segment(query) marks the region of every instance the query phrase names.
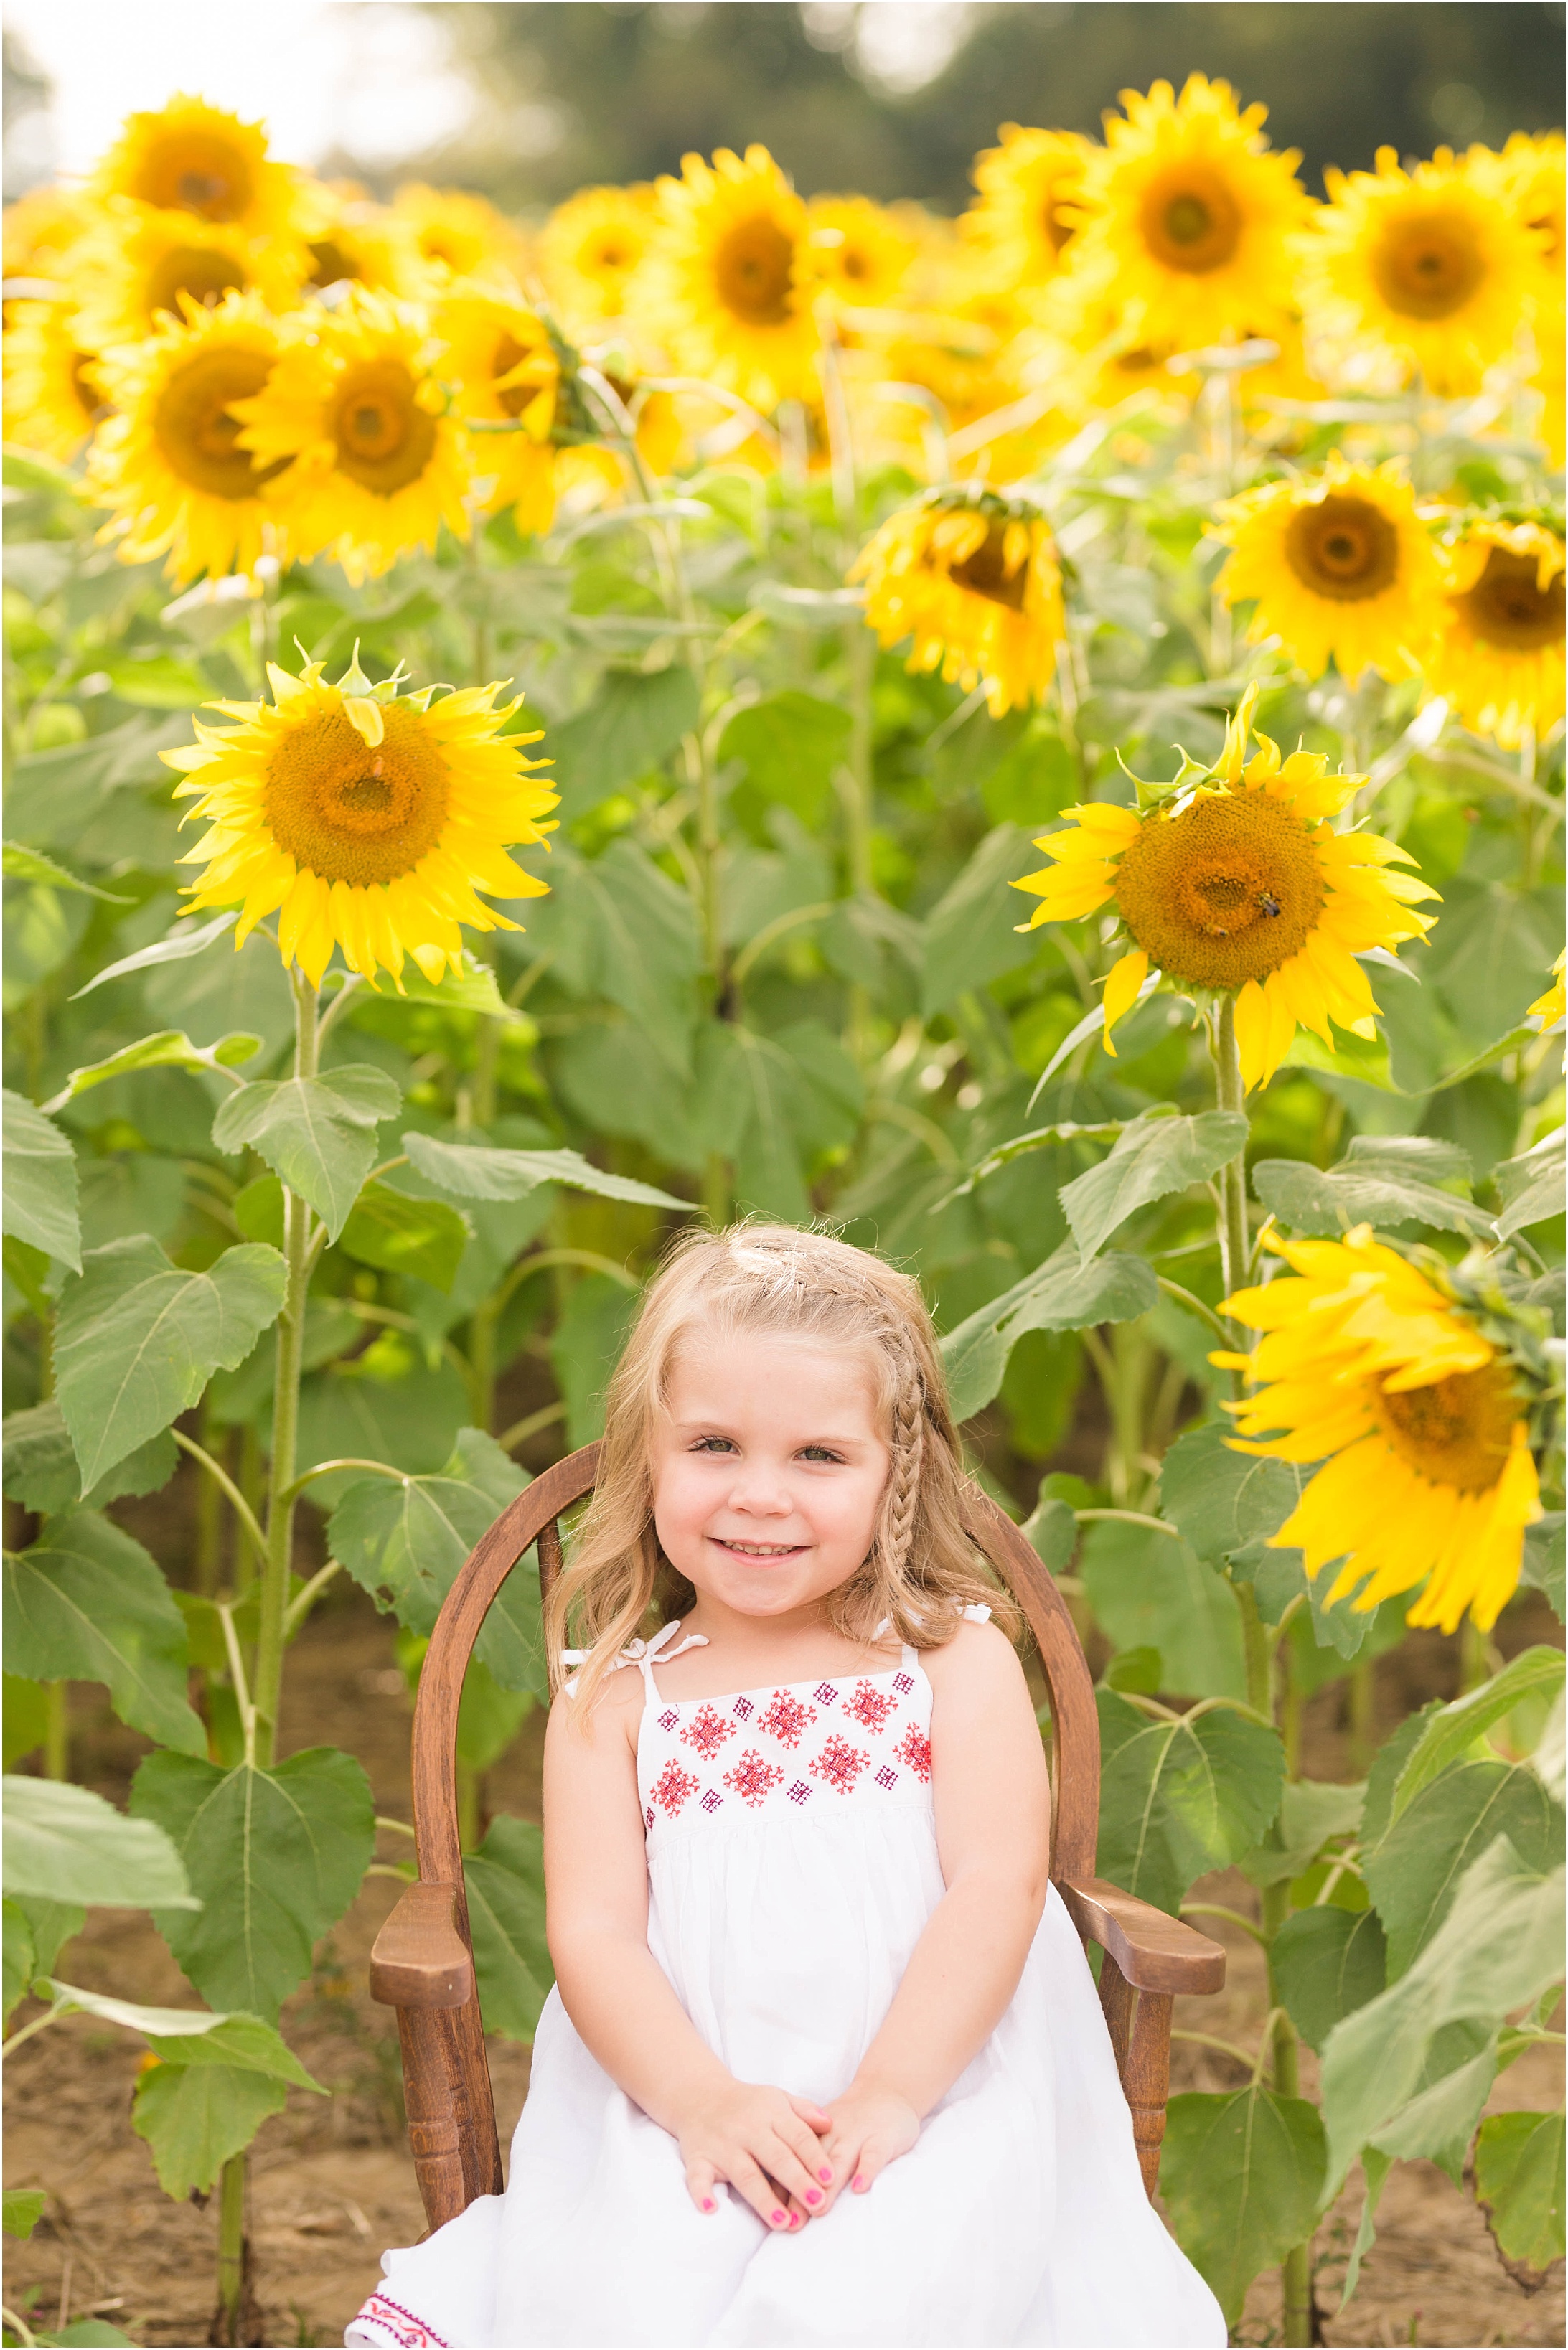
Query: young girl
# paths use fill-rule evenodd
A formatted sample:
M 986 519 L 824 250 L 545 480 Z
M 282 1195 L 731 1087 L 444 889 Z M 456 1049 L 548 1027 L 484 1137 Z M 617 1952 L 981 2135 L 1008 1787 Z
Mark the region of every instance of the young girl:
M 541 2019 L 505 2195 L 483 2199 L 421 2245 L 386 2255 L 387 2278 L 345 2337 L 359 2345 L 1222 2345 L 1220 2310 L 1147 2201 L 1108 2036 L 1079 1939 L 1048 1879 L 1049 1789 L 1042 1743 L 1002 1600 L 962 1531 L 963 1471 L 930 1326 L 914 1282 L 836 1239 L 759 1225 L 688 1239 L 653 1286 L 610 1388 L 600 1476 L 577 1548 L 546 1609 L 552 1654 L 576 1630 L 545 1738 L 545 1832 L 549 1944 L 558 1980 Z

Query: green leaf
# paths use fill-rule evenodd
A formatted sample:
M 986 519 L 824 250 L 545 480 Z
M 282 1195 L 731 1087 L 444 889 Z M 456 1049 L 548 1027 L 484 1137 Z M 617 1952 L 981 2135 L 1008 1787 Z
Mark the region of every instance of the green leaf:
M 486 2028 L 524 2043 L 531 2043 L 545 1997 L 555 1979 L 545 1940 L 545 1887 L 541 1830 L 529 1823 L 504 1816 L 493 1821 L 479 1850 L 465 1858 L 464 1873 L 481 2005 Z
M 238 1089 L 221 1106 L 213 1126 L 213 1141 L 221 1151 L 237 1152 L 248 1145 L 321 1216 L 332 1242 L 339 1236 L 375 1158 L 377 1124 L 396 1115 L 401 1105 L 401 1091 L 384 1072 L 368 1064 L 347 1064 L 313 1077 L 252 1083 Z
M 469 1011 L 509 1024 L 518 1024 L 524 1018 L 501 995 L 495 973 L 490 966 L 481 962 L 465 948 L 461 972 L 454 975 L 449 966 L 439 982 L 431 983 L 411 961 L 406 963 L 396 990 L 389 982 L 371 983 L 376 992 L 393 1000 L 431 1004 L 446 1011 Z
M 474 1429 L 463 1429 L 451 1460 L 436 1476 L 357 1480 L 345 1490 L 327 1523 L 329 1552 L 380 1607 L 389 1607 L 409 1631 L 428 1638 L 457 1571 L 494 1519 L 526 1486 L 528 1479 L 492 1439 Z M 549 1693 L 539 1621 L 537 1569 L 520 1562 L 504 1584 L 480 1632 L 474 1653 L 506 1690 Z
M 94 2319 L 72 2320 L 63 2331 L 34 2334 L 41 2350 L 137 2350 L 132 2339 L 104 2321 Z
M 1355 2237 L 1346 2268 L 1339 2308 L 1342 2314 L 1356 2288 L 1362 2265 L 1376 2241 L 1376 2214 L 1388 2170 L 1392 2168 L 1391 2158 L 1368 2146 L 1362 2150 L 1365 2193 Z
M 1152 1269 L 1143 1259 L 1117 1252 L 1084 1263 L 1072 1241 L 1064 1243 L 1044 1263 L 957 1326 L 940 1342 L 954 1414 L 961 1422 L 979 1411 L 999 1391 L 1012 1344 L 1029 1329 L 1072 1329 L 1132 1319 L 1150 1310 L 1158 1300 L 1158 1287 Z
M 1278 1808 L 1284 1775 L 1284 1752 L 1275 1731 L 1224 1706 L 1189 1718 L 1152 1719 L 1120 1695 L 1103 1688 L 1096 1692 L 1102 1738 L 1099 1867 L 1109 1879 L 1174 1914 L 1196 1877 L 1234 1863 L 1258 1842 Z
M 1564 1202 L 1564 1129 L 1560 1127 L 1520 1157 L 1500 1163 L 1492 1171 L 1492 1179 L 1505 1205 L 1496 1222 L 1499 1236 L 1506 1239 L 1516 1232 L 1563 1213 Z
M 646 1037 L 663 1066 L 683 1079 L 690 1076 L 692 1031 L 697 1013 L 696 981 L 703 958 L 692 902 L 635 843 L 622 836 L 591 863 L 558 850 L 552 874 L 552 897 L 530 905 L 529 928 L 537 946 L 556 951 L 558 966 L 574 993 L 601 993 L 622 1009 Z
M 1241 1866 L 1253 1883 L 1262 1887 L 1303 1875 L 1331 1839 L 1352 1836 L 1362 1821 L 1366 1789 L 1360 1783 L 1319 1783 L 1304 1779 L 1289 1783 L 1282 1792 L 1279 1813 L 1267 1836 L 1241 1858 Z
M 0 1144 L 3 1148 L 3 1190 L 0 1193 L 0 1230 L 79 1272 L 81 1265 L 76 1161 L 70 1140 L 34 1104 L 6 1088 L 0 1097 L 3 1113 Z
M 43 1744 L 47 1731 L 47 1699 L 42 1686 L 35 1682 L 7 1675 L 4 1677 L 4 1769 L 9 1773 L 16 1762 Z
M 1278 1994 L 1304 2041 L 1320 2054 L 1334 2026 L 1385 1990 L 1386 1944 L 1382 1925 L 1374 1909 L 1348 1910 L 1327 1904 L 1296 1911 L 1285 1919 L 1272 1944 L 1271 1964 Z
M 952 1201 L 969 1195 L 978 1184 L 1012 1163 L 1018 1158 L 1069 1141 L 1081 1140 L 1112 1142 L 1125 1131 L 1127 1120 L 1112 1120 L 1092 1125 L 1064 1121 L 1024 1132 L 995 1147 L 976 1165 L 965 1181 L 948 1196 Z
M 529 1150 L 447 1143 L 409 1129 L 401 1140 L 412 1166 L 430 1182 L 456 1197 L 497 1201 L 517 1201 L 545 1183 L 557 1183 L 597 1196 L 691 1212 L 692 1203 L 651 1186 L 600 1170 L 571 1149 Z
M 1544 1592 L 1560 1621 L 1564 1617 L 1565 1520 L 1563 1512 L 1545 1513 L 1541 1519 L 1525 1529 L 1521 1581 Z
M 103 1682 L 118 1718 L 161 1743 L 192 1754 L 206 1753 L 205 1727 L 186 1700 L 188 1665 L 184 1624 L 162 1574 L 148 1553 L 123 1530 L 88 1510 L 77 1510 L 49 1522 L 40 1541 L 20 1555 L 6 1555 L 4 1569 L 4 1653 L 5 1671 L 40 1680 L 79 1679 Z
M 230 910 L 200 925 L 182 920 L 168 936 L 103 968 L 69 1000 L 77 1001 L 101 986 L 136 972 L 189 959 L 202 952 L 231 930 L 237 920 L 237 910 Z
M 1173 2234 L 1213 2290 L 1231 2328 L 1239 2324 L 1246 2290 L 1252 2279 L 1313 2234 L 1325 2166 L 1325 2138 L 1317 2109 L 1304 2098 L 1281 2096 L 1255 2083 L 1231 2095 L 1184 2094 L 1169 2099 L 1159 2180 Z
M 1077 1521 L 1073 1508 L 1060 1498 L 1042 1492 L 1034 1510 L 1020 1529 L 1053 1575 L 1064 1574 L 1069 1569 L 1078 1541 Z
M 417 1199 L 379 1182 L 369 1185 L 358 1197 L 339 1236 L 338 1244 L 355 1261 L 395 1273 L 415 1275 L 444 1293 L 450 1291 L 470 1238 L 470 1227 L 461 1212 L 442 1201 Z
M 512 1742 L 522 1725 L 539 1701 L 535 1691 L 503 1689 L 482 1659 L 472 1658 L 465 1673 L 458 1713 L 456 1748 L 459 1763 L 481 1774 L 490 1770 Z
M 1431 2159 L 1445 2170 L 1457 2187 L 1462 2184 L 1466 2155 L 1499 2068 L 1498 2033 L 1477 2020 L 1449 2022 L 1431 2041 L 1412 2094 L 1390 2121 L 1378 2129 L 1371 2142 L 1378 2151 L 1399 2160 Z
M 1485 2212 L 1495 2241 L 1504 2259 L 1530 2270 L 1532 2283 L 1564 2253 L 1563 2189 L 1564 2164 L 1564 2114 L 1530 2111 L 1492 2115 L 1482 2123 L 1475 2152 L 1476 2199 Z
M 996 827 L 978 846 L 966 867 L 932 910 L 926 922 L 921 1006 L 927 1019 L 947 1009 L 957 997 L 1031 960 L 1039 941 L 1020 933 L 1002 916 L 1006 907 L 1006 886 L 1035 857 L 1027 835 L 1011 823 Z
M 1199 1557 L 1216 1563 L 1231 1558 L 1251 1543 L 1275 1534 L 1295 1508 L 1309 1474 L 1292 1463 L 1238 1452 L 1227 1441 L 1228 1429 L 1213 1424 L 1183 1434 L 1167 1450 L 1159 1471 L 1160 1513 L 1172 1521 Z
M 1564 1684 L 1564 1658 L 1560 1650 L 1539 1645 L 1515 1656 L 1501 1672 L 1427 1719 L 1421 1738 L 1412 1751 L 1393 1791 L 1392 1820 L 1397 1822 L 1411 1802 L 1452 1763 L 1459 1761 L 1473 1742 L 1529 1695 L 1555 1696 Z
M 286 1284 L 286 1264 L 277 1251 L 251 1243 L 231 1248 L 204 1273 L 176 1268 L 150 1236 L 126 1238 L 87 1253 L 80 1278 L 67 1284 L 59 1305 L 55 1357 L 57 1397 L 79 1465 L 84 1492 L 91 1489 L 104 1473 L 197 1401 L 215 1368 L 235 1369 L 281 1309 Z
M 1234 1593 L 1224 1578 L 1181 1541 L 1142 1527 L 1112 1521 L 1091 1523 L 1084 1530 L 1080 1570 L 1096 1618 L 1116 1650 L 1152 1648 L 1162 1657 L 1161 1690 L 1188 1697 L 1222 1696 L 1245 1699 L 1246 1677 L 1241 1618 Z
M 836 704 L 798 690 L 785 690 L 757 701 L 731 719 L 719 741 L 718 761 L 742 760 L 748 772 L 741 791 L 761 804 L 781 804 L 790 808 L 812 830 L 820 827 L 831 804 L 834 771 L 847 756 L 851 721 L 847 712 Z
M 1265 1207 L 1298 1232 L 1335 1236 L 1363 1222 L 1386 1230 L 1411 1222 L 1459 1232 L 1490 1232 L 1491 1219 L 1467 1198 L 1438 1187 L 1452 1178 L 1469 1176 L 1469 1156 L 1449 1144 L 1425 1136 L 1361 1136 L 1354 1138 L 1344 1159 L 1325 1172 L 1296 1160 L 1261 1160 L 1252 1169 L 1253 1191 Z
M 156 1821 L 171 1837 L 206 1908 L 195 1914 L 159 1913 L 155 1918 L 179 1962 L 202 1995 L 218 2007 L 242 2008 L 272 2022 L 281 2002 L 309 1970 L 314 1943 L 338 1920 L 358 1890 L 374 1850 L 374 1807 L 369 1784 L 358 1761 L 336 1749 L 317 1748 L 295 1754 L 273 1769 L 233 1768 L 164 1752 L 145 1758 L 133 1780 L 130 1801 L 136 1817 Z
M 0 2206 L 0 2223 L 5 2235 L 25 2241 L 30 2237 L 47 2201 L 47 2190 L 39 2189 L 5 2189 Z
M 50 1516 L 64 1512 L 81 1500 L 78 1464 L 56 1397 L 7 1417 L 4 1424 L 4 1491 L 38 1515 Z M 94 1509 L 125 1494 L 139 1495 L 161 1490 L 176 1470 L 179 1456 L 171 1435 L 163 1430 L 130 1452 L 98 1482 L 87 1502 Z
M 250 2144 L 264 2120 L 286 2106 L 286 2085 L 256 2072 L 230 2066 L 160 2064 L 138 2077 L 130 2126 L 149 2145 L 161 2186 L 176 2201 L 210 2190 L 225 2161 Z
M 34 1945 L 30 1921 L 22 1905 L 14 1899 L 0 1903 L 0 1929 L 4 1929 L 0 1950 L 3 1955 L 4 1993 L 4 2019 L 7 2023 L 16 2005 L 42 1971 Z
M 7 841 L 0 846 L 0 863 L 5 878 L 93 898 L 105 903 L 125 906 L 134 903 L 133 899 L 103 889 L 83 880 L 39 851 Z
M 1562 895 L 1560 886 L 1524 889 L 1501 881 L 1474 882 L 1462 879 L 1443 883 L 1444 907 L 1423 958 L 1426 980 L 1436 988 L 1464 1037 L 1486 1045 L 1521 1021 L 1562 942 Z
M 253 1057 L 261 1047 L 261 1037 L 241 1031 L 224 1036 L 211 1047 L 198 1048 L 182 1030 L 166 1030 L 143 1038 L 99 1062 L 72 1070 L 65 1085 L 45 1107 L 55 1113 L 89 1089 L 111 1079 L 151 1068 L 169 1066 L 209 1073 L 220 1068 L 226 1069 Z
M 83 1905 L 18 1894 L 8 1897 L 3 1905 L 5 1916 L 6 2013 L 15 2002 L 12 1993 L 12 1940 L 15 1934 L 26 1959 L 29 1981 L 51 1975 L 61 1949 L 83 1929 L 86 1913 Z
M 196 1910 L 202 1906 L 192 1891 L 179 1851 L 154 1821 L 128 1817 L 88 1790 L 67 1783 L 7 1775 L 4 1781 L 4 1889 L 6 1895 L 36 1896 L 56 1903 Z
M 1427 1785 L 1408 1803 L 1365 1862 L 1366 1881 L 1388 1937 L 1388 1967 L 1391 1981 L 1403 1975 L 1442 1925 L 1467 1869 L 1501 1836 L 1506 1836 L 1524 1866 L 1543 1872 L 1562 1847 L 1563 1814 L 1528 1766 L 1477 1760 L 1459 1762 Z
M 251 2072 L 327 2095 L 272 2026 L 254 2015 L 157 2007 L 132 2002 L 54 1980 L 48 1986 L 56 1997 L 67 2000 L 73 2009 L 143 2035 L 161 2062 L 173 2065 L 223 2065 Z
M 1110 1235 L 1139 1208 L 1210 1176 L 1243 1149 L 1248 1134 L 1247 1120 L 1238 1113 L 1210 1110 L 1193 1117 L 1145 1114 L 1125 1128 L 1106 1160 L 1062 1188 L 1060 1198 L 1083 1258 L 1094 1256 Z
M 305 1379 L 301 1393 L 298 1461 L 301 1470 L 332 1459 L 356 1458 L 383 1461 L 405 1473 L 431 1473 L 441 1468 L 470 1414 L 470 1397 L 457 1368 L 444 1357 L 431 1370 L 410 1347 L 406 1360 L 384 1370 L 373 1347 L 351 1363 L 337 1364 Z M 354 1472 L 341 1472 L 311 1484 L 311 1498 L 319 1507 L 330 1507 Z
M 567 1440 L 575 1448 L 597 1440 L 603 1432 L 605 1394 L 639 1302 L 639 1295 L 595 1272 L 575 1284 L 551 1339 L 551 1359 L 559 1392 L 567 1408 Z
M 593 702 L 583 711 L 552 729 L 546 747 L 556 763 L 549 782 L 562 795 L 561 821 L 572 824 L 604 799 L 654 771 L 700 722 L 699 694 L 691 671 L 683 661 L 650 674 L 618 669 L 606 671 Z

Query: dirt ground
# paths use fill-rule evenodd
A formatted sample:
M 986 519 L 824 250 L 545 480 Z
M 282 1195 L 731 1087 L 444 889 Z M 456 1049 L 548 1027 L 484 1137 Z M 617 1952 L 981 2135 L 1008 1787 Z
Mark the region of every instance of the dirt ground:
M 381 2247 L 417 2239 L 423 2222 L 403 2138 L 395 2023 L 366 1992 L 367 1954 L 399 1887 L 371 1877 L 285 2013 L 286 2035 L 331 2098 L 291 2091 L 287 2109 L 265 2124 L 254 2147 L 250 2229 L 260 2321 L 252 2339 L 271 2345 L 332 2345 L 377 2277 Z M 166 2200 L 128 2118 L 140 2048 L 130 2037 L 78 2016 L 27 2044 L 7 2066 L 5 2184 L 47 2189 L 47 2210 L 30 2243 L 7 2243 L 5 2302 L 47 2329 L 67 2318 L 101 2315 L 146 2345 L 196 2345 L 210 2338 L 216 2212 Z M 1563 2267 L 1532 2297 L 1503 2271 L 1476 2207 L 1432 2165 L 1396 2165 L 1382 2199 L 1376 2241 L 1350 2308 L 1334 2316 L 1363 2193 L 1358 2172 L 1316 2236 L 1316 2288 L 1326 2345 L 1547 2345 L 1564 2342 Z M 292 1653 L 283 1752 L 318 1739 L 323 1723 L 367 1765 L 381 1814 L 408 1818 L 409 1703 L 392 1657 L 392 1627 L 355 1593 L 321 1610 Z M 158 1932 L 140 1913 L 98 1911 L 57 1969 L 67 1980 L 154 2003 L 193 2003 Z M 1247 1936 L 1209 1921 L 1231 1947 L 1230 1982 L 1217 1999 L 1178 2002 L 1177 2025 L 1252 2044 L 1267 2007 L 1260 1953 Z M 1378 1704 L 1386 1730 L 1413 1704 L 1457 1686 L 1453 1644 L 1427 1634 L 1379 1663 Z M 114 1722 L 86 1687 L 78 1690 L 77 1774 L 120 1803 L 143 1742 Z M 538 1721 L 531 1721 L 490 1779 L 490 1806 L 538 1818 Z M 1306 1726 L 1306 1767 L 1313 1777 L 1350 1776 L 1334 1690 L 1312 1700 Z M 1496 2109 L 1555 2106 L 1562 2091 L 1551 2055 L 1538 2051 L 1509 2070 L 1493 2095 Z M 492 2064 L 504 2145 L 526 2093 L 527 2052 L 493 2041 Z M 1220 2090 L 1238 2077 L 1226 2057 L 1178 2042 L 1172 2086 Z M 1279 2340 L 1278 2279 L 1263 2278 L 1251 2290 L 1237 2342 L 1261 2345 Z M 1208 1880 L 1194 1895 L 1247 1910 L 1256 1897 L 1236 1875 Z M 1513 1617 L 1504 1627 L 1510 1650 L 1553 1634 L 1552 1621 Z

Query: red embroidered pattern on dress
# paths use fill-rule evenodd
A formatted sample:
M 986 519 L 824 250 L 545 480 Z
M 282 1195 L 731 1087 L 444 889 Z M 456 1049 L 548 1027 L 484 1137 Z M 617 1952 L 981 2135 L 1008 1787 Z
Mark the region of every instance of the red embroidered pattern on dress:
M 876 1773 L 876 1783 L 889 1792 L 897 1783 L 898 1774 L 887 1765 L 883 1765 Z
M 886 1725 L 888 1717 L 898 1710 L 898 1699 L 891 1694 L 877 1690 L 869 1681 L 862 1679 L 844 1705 L 844 1712 L 857 1721 L 863 1729 L 874 1735 L 879 1734 Z
M 816 1709 L 803 1702 L 785 1690 L 776 1690 L 764 1711 L 758 1718 L 757 1727 L 791 1750 L 797 1750 L 803 1731 L 818 1719 Z
M 929 1739 L 912 1722 L 908 1727 L 902 1741 L 893 1751 L 922 1783 L 929 1783 L 931 1769 L 931 1747 Z
M 894 1677 L 893 1687 L 902 1695 L 907 1695 L 913 1690 L 914 1684 L 913 1679 L 908 1673 L 900 1672 Z
M 822 1706 L 832 1706 L 836 1700 L 839 1693 L 837 1688 L 826 1681 L 817 1687 L 813 1693 Z
M 752 1749 L 742 1753 L 733 1768 L 724 1774 L 724 1783 L 737 1793 L 749 1806 L 755 1808 L 763 1803 L 774 1786 L 779 1783 L 784 1776 L 782 1768 L 769 1763 L 758 1751 Z
M 449 2350 L 446 2341 L 415 2315 L 377 2292 L 360 2308 L 356 2322 L 378 2326 L 399 2345 L 399 2350 Z
M 652 1800 L 670 1817 L 677 1815 L 687 1800 L 697 1791 L 700 1782 L 671 1757 L 650 1790 Z
M 732 1711 L 739 1719 L 744 1721 L 749 1720 L 754 1709 L 750 1700 L 743 1695 L 738 1697 L 733 1700 Z
M 719 1715 L 711 1703 L 703 1703 L 696 1716 L 680 1732 L 681 1741 L 694 1749 L 706 1760 L 710 1760 L 736 1731 L 734 1723 Z
M 851 1793 L 860 1773 L 869 1763 L 869 1756 L 853 1746 L 838 1733 L 833 1733 L 826 1742 L 817 1758 L 807 1766 L 812 1775 L 824 1780 L 840 1793 Z

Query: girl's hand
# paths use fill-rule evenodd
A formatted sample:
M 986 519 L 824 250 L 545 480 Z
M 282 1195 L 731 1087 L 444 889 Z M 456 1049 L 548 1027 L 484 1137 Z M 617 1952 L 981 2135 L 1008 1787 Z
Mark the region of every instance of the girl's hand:
M 912 2104 L 894 2092 L 853 2086 L 829 2106 L 830 2126 L 821 2145 L 822 2167 L 832 2171 L 835 2185 L 830 2194 L 810 2216 L 820 2216 L 846 2183 L 852 2193 L 866 2193 L 887 2165 L 913 2147 L 919 2135 L 920 2120 Z
M 811 2102 L 777 2088 L 728 2080 L 699 2095 L 676 2132 L 691 2198 L 701 2212 L 716 2210 L 715 2183 L 725 2180 L 775 2233 L 801 2229 L 805 2219 L 826 2207 L 836 2173 L 822 2152 L 822 2135 L 830 2127 L 830 2115 Z

